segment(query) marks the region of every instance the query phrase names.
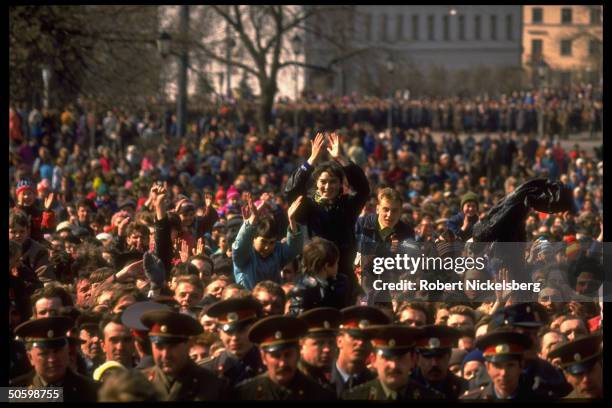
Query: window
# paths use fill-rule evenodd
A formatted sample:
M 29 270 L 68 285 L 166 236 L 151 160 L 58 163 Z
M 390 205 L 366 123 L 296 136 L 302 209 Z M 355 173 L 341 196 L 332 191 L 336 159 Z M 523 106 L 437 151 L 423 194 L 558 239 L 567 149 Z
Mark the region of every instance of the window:
M 542 56 L 543 42 L 541 39 L 532 39 L 531 49 L 532 57 L 533 59 L 537 60 Z
M 599 6 L 593 6 L 590 11 L 590 24 L 593 25 L 598 25 L 602 23 L 601 19 L 602 15 L 601 10 Z
M 601 54 L 601 50 L 600 46 L 601 42 L 598 40 L 593 39 L 589 41 L 589 56 L 600 56 Z
M 402 41 L 403 39 L 403 30 L 404 16 L 400 14 L 396 16 L 396 40 L 398 41 Z
M 386 14 L 382 14 L 380 17 L 379 38 L 382 41 L 386 41 L 388 40 L 387 31 L 388 21 L 388 17 Z
M 538 7 L 534 7 L 533 9 L 532 7 L 532 23 L 534 24 L 538 24 L 543 22 L 543 9 Z
M 562 8 L 561 11 L 561 23 L 564 24 L 571 24 L 572 22 L 572 9 L 570 8 Z
M 412 39 L 415 40 L 419 40 L 419 16 L 417 15 L 413 15 L 412 18 Z
M 512 41 L 513 39 L 513 16 L 511 15 L 507 15 L 506 18 L 506 38 L 508 41 Z
M 465 40 L 465 16 L 461 15 L 458 18 L 458 36 L 459 40 Z
M 481 17 L 480 15 L 476 15 L 474 19 L 474 38 L 477 40 L 481 40 Z
M 531 52 L 532 60 L 535 61 L 539 61 L 542 55 L 543 43 L 544 42 L 540 39 L 532 39 L 531 44 Z
M 561 40 L 560 45 L 560 55 L 563 56 L 571 56 L 572 54 L 572 40 Z
M 434 15 L 429 15 L 428 18 L 427 22 L 428 36 L 428 40 L 433 41 L 435 40 L 435 19 Z
M 450 39 L 450 35 L 449 20 L 450 20 L 449 16 L 445 15 L 444 17 L 443 15 L 443 38 L 445 41 L 449 41 Z
M 364 27 L 365 37 L 366 41 L 371 41 L 372 39 L 372 15 L 367 13 L 364 17 Z
M 497 16 L 493 15 L 491 16 L 490 17 L 490 36 L 491 40 L 497 40 Z

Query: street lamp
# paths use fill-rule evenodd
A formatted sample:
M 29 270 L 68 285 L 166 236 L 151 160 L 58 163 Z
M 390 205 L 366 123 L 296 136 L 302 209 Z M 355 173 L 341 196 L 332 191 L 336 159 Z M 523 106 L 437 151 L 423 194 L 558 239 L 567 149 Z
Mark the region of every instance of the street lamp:
M 302 41 L 301 37 L 297 33 L 291 38 L 291 43 L 295 58 L 294 77 L 295 92 L 294 99 L 295 97 L 294 114 L 294 126 L 296 134 L 298 133 L 298 115 L 297 106 L 299 93 L 298 86 L 298 70 L 297 59 L 301 53 Z
M 159 36 L 157 40 L 157 46 L 159 54 L 165 59 L 170 52 L 170 49 L 171 37 L 166 31 L 162 31 Z
M 228 100 L 232 97 L 231 85 L 232 67 L 232 50 L 236 44 L 233 38 L 229 36 L 229 32 L 226 41 L 226 59 L 228 60 L 227 69 L 227 84 L 226 92 Z
M 392 111 L 393 93 L 393 89 L 391 84 L 389 87 L 389 102 L 388 113 L 387 124 L 389 132 L 389 135 L 391 135 L 392 127 Z M 390 55 L 385 63 L 385 65 L 390 79 L 390 83 L 392 83 L 392 75 L 395 69 L 395 64 Z

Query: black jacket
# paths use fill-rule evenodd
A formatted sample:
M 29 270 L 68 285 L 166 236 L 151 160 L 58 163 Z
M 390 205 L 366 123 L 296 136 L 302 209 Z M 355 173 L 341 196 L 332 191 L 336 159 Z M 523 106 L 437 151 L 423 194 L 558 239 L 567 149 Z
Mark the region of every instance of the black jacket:
M 351 290 L 349 294 L 349 300 L 352 304 L 357 295 L 357 283 L 353 268 L 353 264 L 356 253 L 356 241 L 354 233 L 354 228 L 358 217 L 370 194 L 370 189 L 367 177 L 361 168 L 350 161 L 349 165 L 343 168 L 345 175 L 350 186 L 355 191 L 355 195 L 341 194 L 330 206 L 317 203 L 312 196 L 308 194 L 308 183 L 314 170 L 312 167 L 303 165 L 297 168 L 291 175 L 285 187 L 284 192 L 289 202 L 293 202 L 298 196 L 303 195 L 305 198 L 296 215 L 296 220 L 301 224 L 306 225 L 310 237 L 318 236 L 334 242 L 338 247 L 340 253 L 339 272 L 348 276 Z
M 331 307 L 339 309 L 349 306 L 345 301 L 347 297 L 348 285 L 348 278 L 344 275 L 339 274 L 333 279 L 328 279 L 325 286 L 317 279 L 309 275 L 301 276 L 294 287 L 289 294 L 290 302 L 289 315 L 296 316 L 307 310 L 319 307 Z

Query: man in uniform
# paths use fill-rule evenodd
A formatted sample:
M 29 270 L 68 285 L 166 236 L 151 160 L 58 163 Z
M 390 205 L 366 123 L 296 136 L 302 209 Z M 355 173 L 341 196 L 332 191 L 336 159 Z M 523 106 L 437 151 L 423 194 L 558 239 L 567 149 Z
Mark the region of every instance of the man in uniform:
M 73 320 L 65 316 L 57 316 L 30 320 L 19 325 L 15 330 L 15 334 L 25 341 L 28 359 L 34 370 L 29 373 L 11 380 L 10 386 L 15 387 L 41 388 L 46 387 L 62 387 L 64 402 L 80 401 L 95 402 L 97 398 L 97 386 L 92 380 L 77 373 L 69 368 L 69 357 L 67 333 L 73 326 Z
M 413 371 L 412 379 L 428 388 L 432 388 L 444 394 L 447 400 L 457 400 L 468 388 L 468 382 L 462 378 L 455 375 L 449 370 L 449 362 L 451 357 L 452 349 L 462 335 L 460 331 L 451 327 L 435 325 L 421 326 L 422 334 L 418 337 L 416 347 L 418 355 L 418 359 L 417 368 Z
M 300 318 L 285 316 L 270 316 L 259 321 L 250 328 L 248 335 L 250 341 L 259 345 L 262 360 L 267 368 L 267 372 L 242 382 L 236 387 L 237 399 L 242 400 L 335 400 L 335 395 L 308 378 L 297 369 L 297 365 L 299 357 L 299 340 L 307 331 L 307 325 Z
M 189 356 L 189 337 L 200 334 L 203 330 L 200 324 L 190 316 L 173 311 L 163 310 L 151 310 L 142 315 L 141 322 L 148 328 L 155 366 L 151 368 L 144 369 L 143 373 L 163 397 L 164 401 L 190 401 L 219 400 L 226 399 L 228 390 L 227 382 L 218 378 L 212 373 L 196 364 Z
M 217 319 L 218 333 L 226 349 L 217 356 L 203 361 L 201 365 L 213 372 L 221 378 L 226 378 L 233 387 L 240 382 L 265 372 L 265 367 L 262 362 L 259 350 L 249 339 L 248 330 L 261 314 L 261 305 L 253 297 L 249 296 L 244 298 L 233 298 L 217 302 L 208 308 L 207 315 Z
M 138 355 L 139 361 L 135 368 L 139 370 L 152 367 L 156 364 L 155 363 L 152 354 L 152 348 L 151 343 L 148 337 L 148 328 L 144 326 L 140 320 L 143 314 L 151 310 L 171 310 L 171 307 L 163 304 L 151 301 L 143 301 L 134 303 L 126 308 L 121 315 L 121 320 L 124 326 L 130 329 L 134 340 L 133 342 L 135 350 Z
M 353 400 L 374 400 L 397 401 L 429 399 L 443 399 L 443 394 L 425 387 L 410 379 L 410 373 L 416 362 L 415 341 L 421 329 L 400 325 L 385 325 L 383 326 L 373 326 L 368 330 L 375 353 L 374 365 L 378 373 L 378 377 L 343 393 L 342 399 Z
M 307 332 L 300 341 L 301 351 L 301 358 L 298 364 L 299 370 L 305 375 L 327 389 L 335 393 L 335 388 L 331 386 L 331 374 L 337 349 L 336 342 L 336 338 L 341 314 L 337 309 L 328 307 L 321 307 L 309 310 L 301 314 L 299 318 L 305 322 L 308 327 Z
M 480 337 L 475 344 L 483 353 L 487 372 L 491 380 L 488 384 L 467 392 L 460 399 L 497 400 L 523 400 L 552 399 L 539 389 L 535 389 L 525 382 L 525 376 L 521 370 L 524 354 L 532 346 L 529 336 L 509 330 L 497 330 Z
M 603 398 L 603 378 L 602 376 L 603 368 L 601 344 L 602 342 L 602 333 L 596 333 L 596 334 L 585 336 L 558 346 L 549 353 L 549 357 L 562 368 L 567 381 L 573 386 L 573 391 L 565 398 L 595 399 L 599 399 Z
M 545 324 L 547 320 L 545 307 L 536 302 L 517 303 L 499 310 L 494 313 L 488 326 L 489 332 L 499 328 L 509 328 L 513 331 L 527 335 L 532 343 L 523 356 L 523 373 L 524 379 L 533 389 L 546 394 L 552 398 L 562 398 L 571 392 L 572 388 L 559 370 L 547 361 L 539 358 L 539 346 L 538 329 Z
M 367 360 L 372 349 L 366 329 L 370 326 L 389 324 L 391 319 L 377 308 L 366 306 L 352 306 L 341 310 L 340 332 L 337 338 L 338 356 L 336 361 L 332 368 L 332 383 L 335 387 L 338 398 L 347 390 L 376 378 L 376 374 L 367 368 Z

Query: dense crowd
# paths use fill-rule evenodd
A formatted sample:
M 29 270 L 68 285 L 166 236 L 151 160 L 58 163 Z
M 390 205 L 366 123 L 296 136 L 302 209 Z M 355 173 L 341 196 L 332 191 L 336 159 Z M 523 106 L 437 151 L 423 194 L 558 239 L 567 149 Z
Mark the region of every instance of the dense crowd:
M 227 106 L 204 114 L 188 126 L 186 137 L 177 138 L 174 116 L 111 110 L 100 117 L 75 104 L 58 111 L 10 107 L 9 160 L 10 378 L 13 386 L 63 386 L 65 400 L 111 401 L 241 399 L 543 399 L 602 398 L 602 336 L 603 160 L 600 151 L 587 151 L 578 144 L 566 150 L 558 139 L 576 131 L 600 131 L 602 102 L 587 89 L 568 94 L 550 90 L 515 94 L 496 100 L 431 99 L 394 102 L 394 131 L 384 133 L 387 101 L 354 97 L 301 103 L 300 133 L 293 131 L 290 103 L 275 106 L 275 125 L 260 135 L 248 113 Z M 480 222 L 503 200 L 521 193 L 523 184 L 538 178 L 548 187 L 559 181 L 570 194 L 562 209 L 546 211 L 532 205 L 516 223 L 526 234 L 525 266 L 530 282 L 541 283 L 541 290 L 518 303 L 509 291 L 497 290 L 489 293 L 428 291 L 377 294 L 372 288 L 374 259 L 429 248 L 434 256 L 457 257 L 466 254 Z M 498 281 L 515 272 L 503 266 L 484 270 L 471 269 L 444 279 Z M 546 117 L 545 138 L 537 138 L 537 117 Z M 431 133 L 437 130 L 446 132 L 438 140 Z

